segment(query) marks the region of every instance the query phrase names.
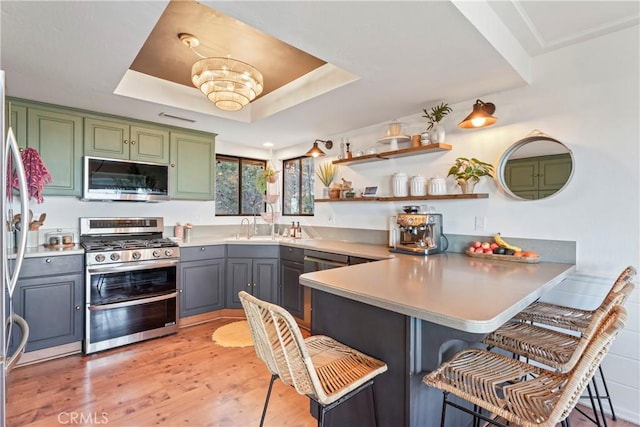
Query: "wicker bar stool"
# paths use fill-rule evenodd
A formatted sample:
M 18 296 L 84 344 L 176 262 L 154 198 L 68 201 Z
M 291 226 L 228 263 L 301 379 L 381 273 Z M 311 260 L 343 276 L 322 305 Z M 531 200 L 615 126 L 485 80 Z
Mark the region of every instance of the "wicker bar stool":
M 552 333 L 545 329 L 525 327 L 509 322 L 485 339 L 485 343 L 505 349 L 514 353 L 523 355 L 558 369 L 568 369 L 575 360 L 570 358 L 580 343 L 574 338 L 570 338 L 565 335 Z M 589 333 L 589 326 L 593 327 L 593 318 L 597 311 L 607 304 L 614 302 L 623 304 L 633 289 L 633 285 L 627 286 L 638 276 L 635 267 L 628 266 L 621 272 L 598 308 L 593 310 L 585 310 L 543 302 L 535 302 L 516 315 L 513 319 L 544 325 L 575 332 L 583 336 Z M 616 415 L 603 370 L 600 365 L 598 369 L 605 394 L 601 394 L 594 377 L 593 384 L 596 400 L 605 426 L 607 426 L 602 400 L 607 400 L 611 413 L 612 419 L 616 421 Z M 594 412 L 594 419 L 583 413 L 587 418 L 600 426 L 590 386 L 588 389 L 589 396 Z M 530 332 L 531 336 L 524 335 Z M 527 345 L 528 340 L 531 344 Z
M 263 425 L 273 384 L 277 377 L 285 384 L 294 387 L 298 393 L 306 395 L 321 406 L 318 418 L 318 426 L 323 426 L 326 413 L 337 406 L 364 390 L 370 388 L 373 404 L 373 415 L 376 422 L 375 397 L 373 393 L 374 378 L 387 370 L 387 365 L 383 362 L 355 350 L 327 336 L 319 335 L 303 338 L 298 326 L 292 316 L 280 306 L 263 301 L 241 290 L 239 296 L 246 315 L 257 355 L 267 366 L 272 375 L 263 409 L 260 426 Z
M 473 415 L 475 421 L 481 419 L 493 425 L 504 426 L 510 423 L 525 427 L 550 427 L 560 423 L 568 426 L 567 418 L 606 354 L 614 338 L 622 328 L 626 319 L 626 312 L 622 306 L 616 306 L 603 321 L 573 368 L 567 372 L 555 372 L 490 351 L 478 349 L 463 350 L 432 372 L 426 375 L 423 380 L 427 385 L 441 389 L 444 393 L 441 422 L 444 427 L 447 406 L 451 406 Z M 474 411 L 449 399 L 450 393 L 474 404 Z

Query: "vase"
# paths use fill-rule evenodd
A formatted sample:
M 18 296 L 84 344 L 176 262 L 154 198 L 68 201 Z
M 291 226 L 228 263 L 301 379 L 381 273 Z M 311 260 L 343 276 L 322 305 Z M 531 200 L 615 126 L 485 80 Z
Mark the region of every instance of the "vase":
M 445 139 L 445 130 L 443 126 L 438 123 L 436 123 L 432 128 L 430 131 L 430 142 L 433 143 L 443 143 Z
M 475 185 L 476 185 L 478 181 L 474 179 L 465 180 L 463 179 L 458 179 L 457 182 L 461 189 L 463 194 L 472 194 L 474 191 Z
M 322 192 L 322 198 L 324 199 L 328 199 L 329 197 L 329 187 L 327 186 L 328 187 L 323 187 Z
M 340 198 L 341 190 L 340 188 L 334 188 L 329 190 L 329 198 L 332 199 L 338 199 Z

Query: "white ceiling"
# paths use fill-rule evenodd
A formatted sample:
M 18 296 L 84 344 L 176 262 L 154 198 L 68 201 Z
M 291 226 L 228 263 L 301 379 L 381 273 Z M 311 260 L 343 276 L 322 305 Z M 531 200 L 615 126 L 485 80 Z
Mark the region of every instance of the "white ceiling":
M 312 2 L 230 1 L 202 3 L 268 33 L 357 77 L 354 81 L 306 100 L 294 91 L 271 94 L 242 111 L 240 120 L 218 110 L 197 90 L 133 74 L 128 69 L 166 6 L 167 1 L 2 1 L 0 67 L 6 71 L 7 95 L 218 133 L 221 141 L 259 147 L 268 140 L 278 149 L 413 114 L 442 101 L 453 103 L 525 85 L 531 81 L 530 60 L 537 55 L 640 23 L 638 1 L 396 1 Z M 193 124 L 159 116 L 161 112 L 195 120 Z M 126 74 L 131 79 L 118 92 L 128 96 L 114 94 Z M 308 91 L 307 83 L 299 83 L 297 90 Z M 265 114 L 277 103 L 281 111 Z

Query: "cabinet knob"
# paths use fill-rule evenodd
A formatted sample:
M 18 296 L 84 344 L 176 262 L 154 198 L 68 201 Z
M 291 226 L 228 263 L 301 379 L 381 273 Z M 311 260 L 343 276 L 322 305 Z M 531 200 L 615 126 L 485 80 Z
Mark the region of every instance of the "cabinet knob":
M 183 293 L 183 289 L 179 289 L 178 293 L 179 291 L 179 293 Z
M 170 166 L 173 168 L 175 168 L 175 164 L 172 163 Z
M 125 145 L 129 143 L 129 141 L 127 140 L 125 140 L 123 141 Z
M 205 247 L 201 247 L 200 249 L 201 251 L 205 251 L 206 250 Z
M 135 145 L 137 143 L 135 142 L 137 141 L 134 140 L 130 141 L 131 146 L 132 145 Z
M 45 261 L 46 263 L 50 263 L 53 261 L 49 258 L 46 258 Z
M 249 284 L 248 282 L 247 287 L 251 288 L 251 286 L 252 286 L 250 282 Z
M 75 308 L 76 310 L 80 310 L 81 307 L 78 305 L 76 305 Z

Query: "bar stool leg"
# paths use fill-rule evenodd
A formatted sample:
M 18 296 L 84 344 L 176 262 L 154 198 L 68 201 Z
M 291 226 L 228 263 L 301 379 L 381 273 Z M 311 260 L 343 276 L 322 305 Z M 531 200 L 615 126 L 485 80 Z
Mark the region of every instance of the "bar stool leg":
M 273 384 L 275 380 L 278 376 L 274 374 L 272 374 L 267 394 L 262 414 L 260 423 L 260 427 L 264 426 L 264 421 L 266 414 L 267 409 Z
M 613 406 L 612 402 L 608 388 L 602 368 L 601 364 L 598 369 L 600 374 L 606 395 L 601 398 L 607 399 L 610 407 L 611 413 L 611 417 L 613 421 L 616 421 L 617 419 Z M 594 379 L 594 384 L 595 382 L 595 377 Z
M 447 402 L 446 404 L 448 394 L 450 393 L 446 392 L 443 392 L 443 400 L 441 414 L 441 422 L 440 426 L 443 427 L 445 426 L 445 420 L 446 410 Z
M 595 376 L 594 376 L 591 381 L 591 383 L 586 387 L 590 394 L 590 398 L 592 402 L 594 413 L 596 412 L 596 408 L 591 395 L 590 389 L 590 385 L 592 382 L 593 386 L 595 395 L 595 400 L 597 400 L 598 407 L 602 418 L 604 427 L 608 427 L 608 425 L 604 411 L 602 401 L 603 398 L 606 398 L 606 396 L 601 396 L 598 388 Z

